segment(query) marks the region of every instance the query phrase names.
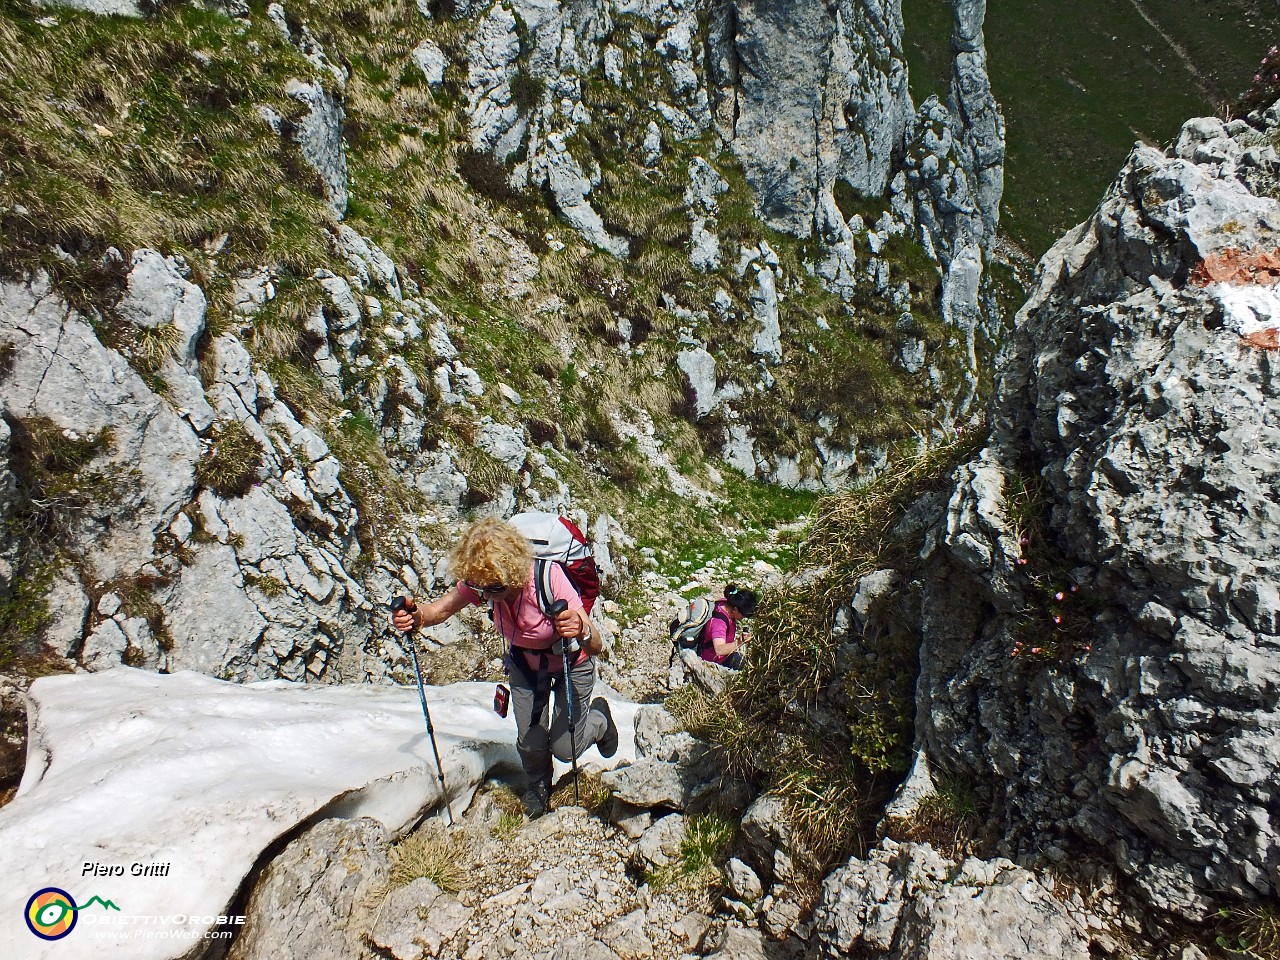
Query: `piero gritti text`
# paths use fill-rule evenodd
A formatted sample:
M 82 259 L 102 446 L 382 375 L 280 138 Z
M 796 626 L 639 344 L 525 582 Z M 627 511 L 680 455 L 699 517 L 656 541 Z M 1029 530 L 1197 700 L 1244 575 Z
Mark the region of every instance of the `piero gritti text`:
M 81 877 L 91 876 L 96 877 L 118 877 L 127 875 L 137 877 L 168 877 L 172 865 L 168 862 L 158 863 L 149 863 L 135 862 L 128 865 L 93 862 L 85 862 L 82 867 Z

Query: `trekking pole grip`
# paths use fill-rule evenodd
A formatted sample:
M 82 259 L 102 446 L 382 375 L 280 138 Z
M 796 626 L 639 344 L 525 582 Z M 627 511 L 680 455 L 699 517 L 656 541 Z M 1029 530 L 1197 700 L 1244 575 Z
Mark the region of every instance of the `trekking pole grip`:
M 562 649 L 569 653 L 568 644 L 572 644 L 574 652 L 581 647 L 577 638 L 565 638 L 561 636 L 557 621 L 558 616 L 568 609 L 568 602 L 562 599 L 558 599 L 553 602 L 548 609 L 548 615 L 552 622 L 553 630 L 560 639 Z
M 552 621 L 554 626 L 556 618 L 568 608 L 568 604 L 566 600 L 562 599 L 558 599 L 551 604 L 548 613 Z M 557 635 L 559 632 L 558 627 L 556 629 Z
M 393 614 L 402 611 L 406 611 L 412 615 L 416 610 L 416 605 L 413 605 L 405 596 L 397 595 L 391 599 L 390 608 Z M 413 626 L 406 632 L 411 634 L 417 629 L 416 621 Z

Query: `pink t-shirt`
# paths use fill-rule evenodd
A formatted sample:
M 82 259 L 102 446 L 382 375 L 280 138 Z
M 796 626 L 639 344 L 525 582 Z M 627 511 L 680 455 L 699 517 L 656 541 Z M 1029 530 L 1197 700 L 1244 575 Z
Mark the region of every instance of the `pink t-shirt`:
M 500 634 L 514 647 L 529 651 L 547 650 L 555 643 L 557 636 L 551 619 L 542 612 L 538 605 L 537 592 L 531 567 L 529 579 L 511 604 L 499 599 L 492 603 L 493 621 Z M 566 601 L 570 609 L 583 610 L 583 605 L 578 594 L 559 565 L 549 564 L 551 601 L 562 599 Z M 460 581 L 456 585 L 460 594 L 470 605 L 488 604 L 488 598 Z M 561 672 L 563 668 L 562 657 L 548 657 L 546 667 L 551 672 Z M 531 669 L 538 670 L 541 657 L 525 652 L 525 660 Z M 574 666 L 588 658 L 587 652 L 582 650 Z
M 715 653 L 714 644 L 717 640 L 722 643 L 734 642 L 736 634 L 736 622 L 730 619 L 728 612 L 729 606 L 726 600 L 722 599 L 716 602 L 712 618 L 703 630 L 703 638 L 699 653 L 702 659 L 716 663 L 723 663 L 732 653 L 719 656 Z

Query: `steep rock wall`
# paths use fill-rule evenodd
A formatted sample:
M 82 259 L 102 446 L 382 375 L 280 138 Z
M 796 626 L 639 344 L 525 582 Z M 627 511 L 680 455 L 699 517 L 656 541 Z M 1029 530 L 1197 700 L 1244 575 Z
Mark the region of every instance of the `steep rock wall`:
M 812 268 L 828 287 L 848 299 L 865 287 L 884 293 L 877 238 L 869 254 L 858 249 L 869 228 L 918 238 L 942 268 L 944 319 L 963 335 L 970 357 L 968 390 L 956 402 L 958 415 L 968 412 L 976 389 L 978 338 L 998 333 L 980 302 L 983 265 L 995 236 L 1003 184 L 1004 123 L 987 78 L 984 39 L 985 0 L 955 0 L 952 79 L 944 97 L 931 96 L 915 111 L 908 92 L 901 6 L 896 0 L 791 5 L 766 2 L 578 5 L 496 4 L 477 19 L 468 48 L 467 97 L 473 144 L 503 159 L 518 156 L 512 180 L 550 191 L 561 214 L 592 244 L 622 257 L 632 252 L 626 239 L 609 232 L 590 200 L 602 177 L 598 163 L 573 146 L 582 129 L 600 121 L 583 102 L 583 85 L 601 81 L 648 98 L 653 118 L 645 132 L 630 130 L 652 166 L 673 140 L 692 142 L 714 133 L 711 155 L 726 146 L 742 165 L 764 222 L 783 232 L 820 241 Z M 882 204 L 888 216 L 872 223 L 836 202 L 841 189 Z M 459 4 L 457 16 L 476 16 L 481 7 Z M 518 102 L 531 89 L 538 92 L 532 108 Z M 714 195 L 698 195 L 714 213 Z M 693 244 L 695 262 L 704 254 Z

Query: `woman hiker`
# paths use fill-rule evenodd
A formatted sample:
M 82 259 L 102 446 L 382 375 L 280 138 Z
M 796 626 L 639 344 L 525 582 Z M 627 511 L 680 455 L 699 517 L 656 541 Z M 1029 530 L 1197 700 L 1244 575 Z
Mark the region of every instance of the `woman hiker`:
M 559 564 L 549 564 L 551 594 L 548 605 L 563 599 L 569 606 L 553 620 L 540 608 L 534 576 L 534 556 L 529 541 L 511 524 L 491 516 L 472 523 L 449 553 L 448 569 L 457 582 L 441 598 L 393 613 L 392 623 L 399 632 L 440 624 L 470 605 L 490 604 L 492 621 L 509 646 L 504 666 L 509 680 L 517 728 L 517 748 L 528 782 L 523 799 L 531 817 L 541 816 L 547 810 L 552 778 L 552 755 L 564 762 L 573 761 L 573 743 L 579 756 L 593 744 L 606 759 L 616 752 L 620 738 L 606 698 L 590 699 L 595 677 L 595 657 L 603 649 L 603 637 L 584 612 L 581 600 Z M 559 637 L 581 648 L 569 656 L 576 730 L 570 731 L 563 682 L 563 660 Z M 548 727 L 548 707 L 553 688 L 556 692 L 554 714 Z
M 757 597 L 753 591 L 731 584 L 726 587 L 723 598 L 716 602 L 711 618 L 704 628 L 698 654 L 702 659 L 733 669 L 741 669 L 743 662 L 742 648 L 750 638 L 744 626 L 741 640 L 737 634 L 738 621 L 755 615 L 757 607 Z

